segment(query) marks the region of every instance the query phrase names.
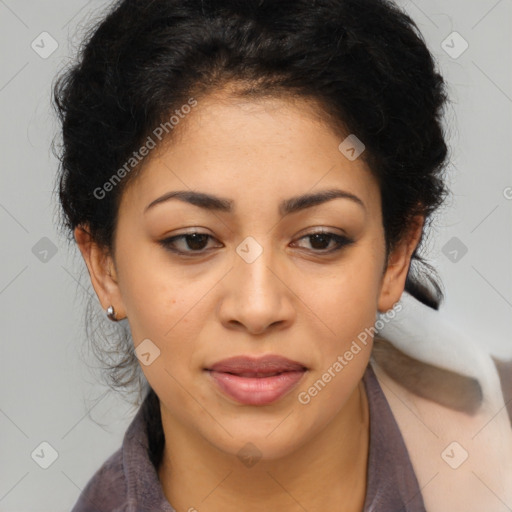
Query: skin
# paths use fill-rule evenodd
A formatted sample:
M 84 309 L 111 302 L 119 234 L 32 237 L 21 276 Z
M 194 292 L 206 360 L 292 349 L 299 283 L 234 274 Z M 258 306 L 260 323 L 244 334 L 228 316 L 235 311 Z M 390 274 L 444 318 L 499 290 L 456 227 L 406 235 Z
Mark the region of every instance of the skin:
M 114 254 L 95 244 L 85 229 L 76 228 L 75 236 L 103 309 L 114 304 L 118 319 L 127 317 L 136 346 L 148 337 L 160 350 L 160 356 L 142 370 L 159 398 L 166 441 L 163 462 L 157 471 L 166 497 L 178 511 L 246 511 L 275 510 L 292 511 L 338 509 L 343 502 L 345 511 L 362 511 L 365 493 L 369 434 L 368 404 L 362 377 L 371 353 L 372 340 L 305 406 L 298 401 L 298 393 L 311 387 L 364 330 L 374 324 L 377 311 L 386 312 L 401 298 L 412 254 L 421 234 L 424 219 L 419 216 L 386 262 L 379 187 L 362 157 L 350 162 L 337 148 L 344 137 L 322 121 L 311 101 L 278 99 L 242 100 L 228 93 L 216 93 L 200 100 L 197 107 L 181 122 L 171 142 L 152 151 L 138 177 L 124 191 L 120 205 Z M 295 389 L 269 406 L 242 405 L 220 392 L 203 369 L 220 360 L 241 355 L 279 354 L 301 363 L 309 369 Z M 210 211 L 174 198 L 143 211 L 153 200 L 172 190 L 202 191 L 234 201 L 233 213 Z M 346 190 L 360 198 L 364 206 L 340 197 L 281 217 L 278 202 L 299 195 L 333 188 Z M 210 234 L 194 257 L 175 255 L 159 244 L 159 240 L 193 231 Z M 337 245 L 335 239 L 317 243 L 305 236 L 321 229 L 353 239 L 354 243 L 328 254 Z M 256 260 L 248 264 L 235 250 L 250 235 L 264 250 Z M 249 441 L 257 448 L 261 460 L 248 468 L 236 455 Z M 190 253 L 198 246 L 183 239 L 174 242 L 177 248 Z

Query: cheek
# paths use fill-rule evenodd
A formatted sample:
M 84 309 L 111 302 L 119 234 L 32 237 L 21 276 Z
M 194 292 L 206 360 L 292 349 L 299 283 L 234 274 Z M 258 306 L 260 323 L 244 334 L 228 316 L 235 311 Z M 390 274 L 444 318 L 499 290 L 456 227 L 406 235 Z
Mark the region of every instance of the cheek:
M 332 340 L 347 340 L 355 336 L 364 328 L 374 324 L 376 317 L 378 299 L 380 288 L 381 268 L 381 260 L 368 251 L 362 250 L 355 251 L 334 270 L 324 277 L 303 287 L 302 293 L 311 309 L 329 329 Z
M 146 245 L 133 242 L 134 247 L 140 246 L 138 250 L 126 251 L 120 254 L 120 289 L 135 343 L 145 338 L 160 340 L 164 344 L 176 336 L 175 332 L 192 327 L 186 316 L 188 311 L 199 301 L 204 292 L 197 284 L 184 277 L 184 273 L 176 265 L 172 266 L 165 259 L 165 255 L 161 249 L 151 244 Z
M 153 261 L 149 256 L 140 254 L 124 261 L 122 287 L 121 291 L 136 351 L 140 343 L 146 343 L 158 355 L 150 365 L 144 365 L 141 358 L 141 368 L 152 387 L 157 390 L 167 390 L 179 401 L 179 383 L 187 381 L 191 373 L 197 369 L 193 367 L 194 355 L 198 350 L 197 342 L 211 306 L 206 299 L 205 294 L 219 278 L 214 276 L 206 276 L 196 279 L 191 279 L 177 267 L 161 261 L 153 255 Z M 138 264 L 143 261 L 148 262 L 152 260 L 152 264 Z
M 308 383 L 324 378 L 328 383 L 324 388 L 321 382 L 317 387 L 322 390 L 322 398 L 317 401 L 323 402 L 333 400 L 333 403 L 343 401 L 347 389 L 351 390 L 361 377 L 371 355 L 379 292 L 381 259 L 383 256 L 376 256 L 370 247 L 362 245 L 355 250 L 327 277 L 316 281 L 314 294 L 311 287 L 303 289 L 304 296 L 310 298 L 306 302 L 315 315 L 316 323 L 320 330 L 314 338 L 318 339 L 316 349 L 320 357 L 314 373 Z
M 157 355 L 149 365 L 144 365 L 144 359 L 139 356 L 141 368 L 148 382 L 165 404 L 171 404 L 178 411 L 190 408 L 190 396 L 186 391 L 191 374 L 197 369 L 193 367 L 194 355 L 198 349 L 196 341 L 199 337 L 200 324 L 197 315 L 200 307 L 196 312 L 197 294 L 180 292 L 173 286 L 163 286 L 161 282 L 148 280 L 140 284 L 146 290 L 137 295 L 132 304 L 134 313 L 128 317 L 136 351 L 143 352 L 138 349 L 139 343 L 147 343 L 147 339 L 151 340 L 150 347 Z M 133 282 L 133 290 L 138 289 L 137 285 Z
M 320 312 L 322 329 L 316 338 L 315 350 L 319 358 L 308 379 L 297 392 L 297 400 L 301 407 L 305 407 L 312 422 L 318 425 L 328 423 L 345 404 L 354 391 L 362 376 L 370 358 L 373 344 L 373 329 L 376 319 L 376 288 L 373 279 L 364 279 L 361 273 L 352 273 L 336 280 L 332 279 L 329 291 L 325 290 L 324 299 L 316 302 L 315 309 Z M 322 293 L 316 295 L 322 298 Z

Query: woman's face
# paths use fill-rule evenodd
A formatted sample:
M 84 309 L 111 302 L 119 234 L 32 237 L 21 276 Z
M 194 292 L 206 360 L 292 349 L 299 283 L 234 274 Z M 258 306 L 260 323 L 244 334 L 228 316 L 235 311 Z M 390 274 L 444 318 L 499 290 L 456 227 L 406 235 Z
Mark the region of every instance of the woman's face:
M 340 412 L 357 389 L 370 355 L 372 342 L 368 335 L 366 346 L 358 335 L 374 325 L 377 310 L 386 311 L 400 298 L 415 240 L 398 248 L 391 257 L 391 265 L 385 270 L 385 246 L 378 184 L 361 158 L 349 159 L 338 149 L 342 139 L 316 118 L 310 104 L 297 100 L 294 104 L 278 99 L 253 101 L 214 96 L 204 99 L 181 121 L 172 144 L 152 151 L 141 173 L 125 191 L 120 206 L 115 242 L 115 268 L 92 280 L 104 308 L 113 303 L 119 318 L 127 316 L 145 376 L 160 399 L 164 423 L 170 421 L 227 453 L 235 454 L 250 441 L 267 460 L 290 454 L 325 428 Z M 299 363 L 305 370 L 284 372 L 280 376 L 258 375 L 236 366 L 212 373 L 213 364 L 235 356 L 257 357 L 275 354 Z M 308 200 L 327 191 L 337 191 L 330 200 Z M 181 194 L 165 200 L 158 199 L 176 191 Z M 187 239 L 186 233 L 201 233 Z M 311 236 L 321 231 L 330 235 Z

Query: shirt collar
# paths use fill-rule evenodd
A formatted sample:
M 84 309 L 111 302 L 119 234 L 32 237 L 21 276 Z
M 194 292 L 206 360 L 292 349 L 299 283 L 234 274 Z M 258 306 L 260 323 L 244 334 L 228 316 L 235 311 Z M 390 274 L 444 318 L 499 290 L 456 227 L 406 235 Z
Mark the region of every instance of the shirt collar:
M 127 487 L 127 507 L 126 512 L 152 512 L 156 510 L 164 512 L 176 512 L 166 499 L 156 470 L 149 457 L 149 445 L 144 412 L 148 398 L 147 397 L 129 426 L 125 434 L 122 447 L 123 465 Z

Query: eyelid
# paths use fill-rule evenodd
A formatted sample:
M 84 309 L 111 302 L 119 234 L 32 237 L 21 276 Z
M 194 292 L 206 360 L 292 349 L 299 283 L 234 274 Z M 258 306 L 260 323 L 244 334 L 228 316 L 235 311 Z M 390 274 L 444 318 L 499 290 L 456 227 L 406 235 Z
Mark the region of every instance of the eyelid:
M 307 228 L 299 232 L 298 239 L 303 238 L 301 237 L 317 234 L 329 234 L 333 235 L 342 236 L 348 238 L 348 236 L 345 231 L 339 228 L 332 227 L 326 226 L 321 226 L 323 227 L 313 228 L 313 231 L 310 231 L 311 228 Z
M 297 238 L 296 240 L 299 241 L 305 238 L 319 234 L 324 234 L 330 236 L 337 244 L 333 249 L 323 250 L 313 250 L 303 249 L 317 255 L 325 255 L 338 252 L 345 247 L 352 245 L 356 241 L 344 234 L 338 234 L 334 232 L 330 231 L 324 229 L 307 233 Z
M 166 237 L 157 242 L 165 249 L 173 253 L 186 256 L 203 255 L 209 250 L 203 249 L 199 251 L 182 251 L 171 247 L 171 244 L 177 240 L 184 239 L 188 236 L 195 235 L 202 235 L 208 237 L 209 240 L 214 240 L 218 241 L 214 236 L 209 233 L 204 232 L 195 230 L 196 231 L 190 231 Z

